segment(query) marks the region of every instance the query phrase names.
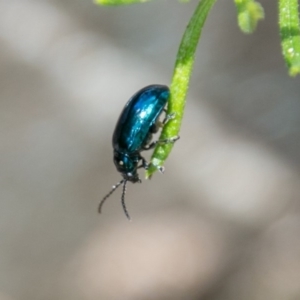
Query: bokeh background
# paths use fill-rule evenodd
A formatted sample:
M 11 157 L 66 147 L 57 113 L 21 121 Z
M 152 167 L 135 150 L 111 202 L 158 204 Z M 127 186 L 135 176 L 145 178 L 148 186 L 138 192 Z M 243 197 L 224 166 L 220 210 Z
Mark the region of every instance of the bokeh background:
M 243 35 L 237 27 L 234 3 L 230 0 L 218 1 L 208 18 L 198 50 L 180 139 L 166 164 L 166 172 L 140 184 L 128 185 L 127 206 L 133 221 L 128 223 L 120 204 L 121 191 L 117 191 L 105 204 L 102 215 L 97 215 L 97 207 L 101 199 L 120 178 L 112 162 L 111 136 L 117 119 L 124 104 L 140 88 L 152 83 L 169 84 L 180 39 L 197 2 L 183 3 L 162 0 L 140 5 L 121 7 L 100 7 L 87 0 L 0 0 L 0 287 L 0 300 L 80 300 L 120 300 L 181 299 L 222 300 L 300 300 L 300 83 L 299 78 L 289 78 L 281 54 L 279 39 L 276 1 L 262 0 L 266 16 L 254 35 Z

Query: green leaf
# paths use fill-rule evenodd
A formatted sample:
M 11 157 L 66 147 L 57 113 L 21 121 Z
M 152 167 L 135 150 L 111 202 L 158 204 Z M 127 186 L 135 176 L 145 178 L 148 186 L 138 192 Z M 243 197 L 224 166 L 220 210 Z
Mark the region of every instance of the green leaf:
M 198 5 L 192 17 L 191 18 L 183 36 L 177 55 L 175 65 L 173 76 L 170 88 L 171 94 L 168 104 L 168 114 L 175 113 L 175 118 L 169 121 L 164 127 L 160 136 L 160 140 L 168 139 L 179 135 L 179 132 L 182 120 L 188 88 L 194 64 L 195 54 L 202 30 L 204 24 L 208 14 L 216 0 L 202 0 Z M 174 144 L 165 144 L 163 145 L 157 145 L 153 153 L 150 166 L 146 173 L 146 178 L 148 178 L 160 167 L 164 165 L 164 162 L 168 156 Z
M 142 3 L 150 1 L 151 0 L 94 0 L 95 3 L 99 5 L 109 6 L 126 5 L 137 3 Z
M 299 25 L 298 4 L 298 0 L 279 0 L 279 22 L 281 41 L 282 50 L 284 59 L 289 69 L 289 73 L 291 76 L 295 76 L 300 73 L 300 29 Z
M 264 12 L 263 8 L 260 3 L 259 3 L 254 0 L 235 0 L 236 10 L 237 8 L 238 20 L 238 24 L 241 30 L 245 33 L 253 33 L 257 26 L 259 20 L 264 19 Z

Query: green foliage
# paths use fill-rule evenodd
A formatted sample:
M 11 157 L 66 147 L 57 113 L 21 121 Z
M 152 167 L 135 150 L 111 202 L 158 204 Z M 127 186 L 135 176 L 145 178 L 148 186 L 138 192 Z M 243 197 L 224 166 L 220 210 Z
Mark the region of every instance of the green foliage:
M 281 41 L 282 50 L 284 59 L 289 69 L 289 73 L 291 76 L 295 76 L 300 73 L 300 32 L 299 25 L 298 4 L 298 0 L 279 0 L 279 22 Z
M 200 0 L 200 1 L 193 14 L 185 31 L 178 50 L 170 89 L 171 95 L 168 106 L 168 113 L 175 113 L 175 118 L 169 121 L 164 127 L 159 140 L 169 139 L 179 135 L 188 88 L 194 64 L 195 54 L 204 24 L 209 12 L 216 1 L 217 0 Z M 300 73 L 300 35 L 298 9 L 298 0 L 279 0 L 279 18 L 280 32 L 283 56 L 289 69 L 289 75 L 294 76 Z M 252 33 L 256 28 L 259 20 L 264 19 L 264 11 L 260 3 L 253 0 L 234 0 L 236 7 L 239 27 L 245 33 Z M 148 179 L 157 169 L 163 165 L 173 146 L 173 144 L 158 145 L 154 150 L 151 160 L 150 168 L 145 172 Z M 149 0 L 94 0 L 96 4 L 105 5 L 125 5 L 135 3 L 147 2 Z M 181 2 L 187 2 L 190 0 L 178 0 Z
M 194 64 L 195 54 L 202 30 L 205 21 L 209 12 L 216 0 L 202 0 L 198 5 L 185 31 L 177 54 L 173 76 L 170 88 L 171 93 L 171 97 L 168 104 L 168 113 L 176 113 L 175 118 L 169 121 L 163 128 L 160 138 L 162 140 L 177 136 L 179 132 L 182 120 L 189 83 Z M 157 145 L 152 155 L 150 168 L 146 172 L 146 178 L 150 177 L 157 169 L 158 167 L 163 166 L 164 162 L 168 156 L 174 144 L 166 144 L 164 145 Z
M 263 8 L 260 3 L 259 3 L 254 0 L 235 0 L 235 4 L 237 9 L 238 19 L 238 24 L 241 30 L 245 33 L 253 33 L 257 26 L 258 21 L 264 18 L 264 12 Z

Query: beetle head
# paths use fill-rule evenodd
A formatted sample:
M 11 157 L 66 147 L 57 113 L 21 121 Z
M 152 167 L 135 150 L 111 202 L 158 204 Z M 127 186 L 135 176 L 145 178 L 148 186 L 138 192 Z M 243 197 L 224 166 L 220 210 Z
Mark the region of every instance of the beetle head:
M 122 175 L 125 181 L 129 181 L 133 183 L 140 182 L 141 182 L 138 175 L 137 171 L 137 167 L 139 159 L 139 157 L 137 156 L 130 156 L 120 152 L 116 151 L 114 153 L 114 162 L 117 169 Z

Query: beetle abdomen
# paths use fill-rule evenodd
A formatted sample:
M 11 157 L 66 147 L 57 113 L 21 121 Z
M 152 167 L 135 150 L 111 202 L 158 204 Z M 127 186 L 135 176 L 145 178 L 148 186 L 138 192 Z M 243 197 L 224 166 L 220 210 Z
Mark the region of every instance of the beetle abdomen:
M 142 148 L 147 143 L 150 129 L 157 120 L 166 104 L 169 98 L 170 93 L 168 87 L 163 85 L 152 85 L 144 88 L 138 92 L 128 101 L 121 114 L 117 123 L 113 136 L 113 147 L 115 150 L 129 153 L 139 152 Z

